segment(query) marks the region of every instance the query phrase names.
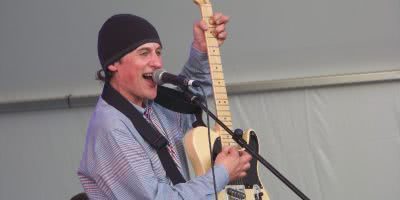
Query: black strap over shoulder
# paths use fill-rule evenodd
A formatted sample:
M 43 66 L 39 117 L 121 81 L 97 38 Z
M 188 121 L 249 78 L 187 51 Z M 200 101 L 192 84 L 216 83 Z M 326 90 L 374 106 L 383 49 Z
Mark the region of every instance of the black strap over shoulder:
M 186 182 L 176 165 L 167 149 L 168 142 L 166 138 L 164 137 L 146 121 L 141 113 L 127 100 L 110 85 L 106 83 L 103 90 L 101 97 L 109 104 L 118 110 L 130 119 L 130 120 L 144 140 L 152 146 L 156 150 L 160 160 L 165 170 L 167 175 L 173 183 L 174 185 L 180 183 Z
M 196 120 L 192 125 L 193 127 L 204 126 L 206 126 L 205 125 L 202 119 L 202 111 L 200 107 L 196 105 L 185 100 L 185 96 L 182 92 L 169 88 L 161 86 L 158 86 L 157 95 L 156 99 L 154 101 L 164 107 L 170 110 L 181 113 L 188 114 L 193 114 L 196 116 Z
M 154 101 L 166 108 L 172 110 L 176 112 L 188 114 L 194 114 L 200 112 L 201 112 L 201 108 L 194 104 L 190 103 L 186 101 L 183 93 L 173 89 L 161 86 L 158 86 L 157 95 L 156 99 Z

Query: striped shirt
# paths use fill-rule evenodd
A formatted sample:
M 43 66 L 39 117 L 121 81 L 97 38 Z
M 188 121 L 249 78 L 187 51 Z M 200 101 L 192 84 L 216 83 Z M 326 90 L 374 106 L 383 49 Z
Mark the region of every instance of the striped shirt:
M 190 179 L 188 167 L 182 141 L 184 134 L 191 126 L 194 116 L 174 112 L 164 108 L 153 101 L 148 101 L 145 118 L 155 126 L 167 139 L 170 145 L 170 152 L 187 182 L 173 185 L 167 176 L 156 151 L 147 143 L 143 139 L 127 117 L 106 102 L 100 97 L 89 123 L 84 150 L 78 173 L 82 185 L 90 199 L 115 199 L 124 200 L 137 199 L 141 200 L 146 199 L 214 199 L 214 193 L 211 170 L 202 176 Z M 181 74 L 189 78 L 206 82 L 207 94 L 211 93 L 211 87 L 207 55 L 192 48 L 189 59 L 185 65 Z M 224 167 L 216 165 L 215 170 L 217 191 L 221 190 L 229 181 L 228 173 Z M 145 108 L 135 106 L 141 113 L 145 114 Z

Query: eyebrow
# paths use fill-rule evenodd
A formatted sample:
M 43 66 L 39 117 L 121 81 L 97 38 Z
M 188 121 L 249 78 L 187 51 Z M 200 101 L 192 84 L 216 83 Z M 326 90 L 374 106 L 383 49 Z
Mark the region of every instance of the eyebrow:
M 148 51 L 152 51 L 152 48 L 150 47 L 142 47 L 136 50 L 139 51 L 146 51 L 144 50 Z M 159 47 L 155 50 L 157 51 L 158 50 L 162 50 L 162 47 Z

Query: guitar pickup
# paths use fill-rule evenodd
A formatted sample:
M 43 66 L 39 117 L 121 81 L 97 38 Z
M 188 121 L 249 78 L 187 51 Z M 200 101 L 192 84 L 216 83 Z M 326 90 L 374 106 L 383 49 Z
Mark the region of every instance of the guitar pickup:
M 244 199 L 246 198 L 246 194 L 243 192 L 236 190 L 232 188 L 227 188 L 227 194 L 232 197 L 239 199 Z

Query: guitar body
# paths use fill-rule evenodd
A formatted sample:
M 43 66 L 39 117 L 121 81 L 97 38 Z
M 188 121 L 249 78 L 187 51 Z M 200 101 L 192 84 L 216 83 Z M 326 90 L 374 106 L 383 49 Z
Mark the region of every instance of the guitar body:
M 229 183 L 224 189 L 224 190 L 218 193 L 218 199 L 225 200 L 232 199 L 261 200 L 269 200 L 268 194 L 260 182 L 258 174 L 258 164 L 256 159 L 252 159 L 250 163 L 251 164 L 250 168 L 247 172 L 247 176 L 238 181 Z M 205 174 L 211 167 L 211 157 L 208 142 L 208 127 L 198 127 L 190 130 L 185 136 L 184 141 L 186 152 L 192 164 L 196 177 Z M 221 150 L 222 146 L 221 140 L 218 133 L 211 130 L 210 134 L 212 150 L 213 160 Z M 259 146 L 257 137 L 253 130 L 249 129 L 244 133 L 242 137 L 249 145 L 253 149 L 258 153 Z M 244 192 L 244 196 L 240 196 L 243 194 Z

